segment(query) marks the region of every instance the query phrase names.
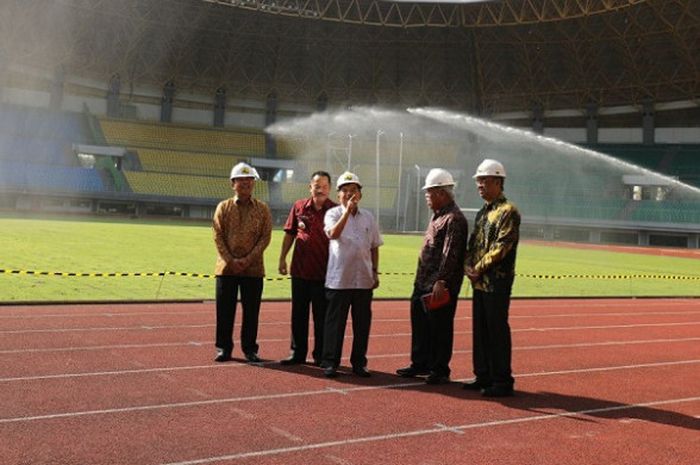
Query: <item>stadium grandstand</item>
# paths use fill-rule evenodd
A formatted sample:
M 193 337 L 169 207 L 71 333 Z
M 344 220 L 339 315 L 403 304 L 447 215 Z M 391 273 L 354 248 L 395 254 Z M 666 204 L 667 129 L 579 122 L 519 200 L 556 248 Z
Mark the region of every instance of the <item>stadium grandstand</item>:
M 0 32 L 0 208 L 6 211 L 173 217 L 209 221 L 219 200 L 232 195 L 227 173 L 239 160 L 254 164 L 262 175 L 254 194 L 269 204 L 279 225 L 294 200 L 306 194 L 309 173 L 325 168 L 335 176 L 350 168 L 365 182 L 364 203 L 375 211 L 384 231 L 422 231 L 428 216 L 420 188 L 430 167 L 445 167 L 458 179 L 458 202 L 470 213 L 480 204 L 470 179 L 479 157 L 503 158 L 509 175 L 505 191 L 523 211 L 523 234 L 533 238 L 700 248 L 700 31 L 700 2 L 692 0 L 606 0 L 598 2 L 535 0 L 507 0 L 467 3 L 366 0 L 64 0 L 4 1 Z M 530 136 L 487 142 L 489 136 L 474 129 L 482 120 L 548 139 L 536 144 Z M 428 107 L 477 118 L 477 123 L 449 126 L 406 111 Z M 557 151 L 556 139 L 582 149 L 579 156 Z

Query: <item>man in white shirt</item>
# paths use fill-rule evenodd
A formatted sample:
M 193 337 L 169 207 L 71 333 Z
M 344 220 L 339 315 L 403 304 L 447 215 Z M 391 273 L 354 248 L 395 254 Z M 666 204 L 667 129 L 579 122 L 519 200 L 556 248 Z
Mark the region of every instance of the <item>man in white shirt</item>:
M 331 209 L 325 214 L 324 229 L 330 240 L 328 264 L 325 283 L 328 304 L 324 329 L 324 341 L 322 366 L 326 377 L 333 378 L 337 376 L 337 371 L 341 359 L 344 336 L 348 313 L 351 308 L 353 331 L 353 345 L 350 359 L 353 373 L 362 377 L 369 377 L 366 357 L 371 320 L 371 305 L 373 290 L 379 286 L 378 271 L 378 249 L 383 243 L 376 221 L 370 211 L 358 207 L 362 196 L 362 186 L 358 177 L 353 173 L 345 172 L 337 180 L 338 197 L 341 205 Z

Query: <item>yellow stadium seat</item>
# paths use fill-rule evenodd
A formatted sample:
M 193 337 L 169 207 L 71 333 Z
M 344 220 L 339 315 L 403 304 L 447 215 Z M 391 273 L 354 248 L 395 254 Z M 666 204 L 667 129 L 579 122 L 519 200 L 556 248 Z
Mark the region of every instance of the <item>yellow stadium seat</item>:
M 100 123 L 104 136 L 109 144 L 125 146 L 132 148 L 148 148 L 202 152 L 225 153 L 239 155 L 255 155 L 262 156 L 265 152 L 265 135 L 261 132 L 255 131 L 189 127 L 173 124 L 119 120 L 101 119 Z
M 134 193 L 172 197 L 186 197 L 216 199 L 223 199 L 233 196 L 230 181 L 227 177 L 218 177 L 139 171 L 125 171 L 124 175 Z M 262 201 L 269 202 L 269 187 L 267 181 L 256 181 L 254 189 L 254 196 Z

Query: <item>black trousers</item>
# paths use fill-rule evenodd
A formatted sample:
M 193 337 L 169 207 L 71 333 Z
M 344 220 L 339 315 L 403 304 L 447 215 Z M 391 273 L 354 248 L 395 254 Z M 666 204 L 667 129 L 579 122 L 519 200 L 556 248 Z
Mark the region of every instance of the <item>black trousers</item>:
M 508 318 L 510 299 L 510 293 L 489 293 L 474 289 L 473 296 L 473 363 L 474 373 L 478 381 L 483 384 L 491 384 L 495 386 L 512 387 L 514 383 L 511 366 L 512 343 Z
M 421 301 L 421 296 L 429 291 L 415 289 L 411 298 L 411 327 L 412 331 L 411 344 L 411 365 L 416 368 L 429 370 L 439 376 L 449 376 L 451 372 L 449 365 L 452 356 L 454 335 L 454 320 L 457 303 L 457 296 L 452 295 L 449 303 L 441 308 L 426 311 Z
M 327 304 L 324 282 L 292 277 L 291 291 L 292 299 L 291 326 L 292 333 L 291 346 L 291 357 L 298 360 L 305 360 L 308 352 L 309 318 L 310 306 L 313 317 L 314 343 L 312 354 L 315 361 L 321 361 L 323 354 L 323 342 L 324 326 Z
M 233 338 L 233 331 L 239 288 L 243 316 L 240 336 L 242 349 L 244 354 L 257 353 L 259 348 L 257 342 L 259 313 L 263 286 L 263 278 L 253 277 L 225 276 L 216 276 L 216 347 L 230 355 L 234 347 Z
M 348 314 L 351 308 L 353 336 L 352 350 L 350 359 L 352 366 L 357 368 L 366 367 L 367 362 L 366 358 L 371 321 L 371 304 L 373 293 L 372 289 L 346 289 L 340 290 L 326 289 L 328 304 L 324 328 L 323 366 L 339 367 L 341 359 L 344 337 Z

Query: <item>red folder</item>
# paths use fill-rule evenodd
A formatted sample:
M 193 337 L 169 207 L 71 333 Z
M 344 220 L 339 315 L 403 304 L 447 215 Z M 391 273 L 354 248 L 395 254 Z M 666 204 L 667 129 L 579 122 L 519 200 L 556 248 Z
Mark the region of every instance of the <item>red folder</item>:
M 432 299 L 432 293 L 428 293 L 421 296 L 422 303 L 426 311 L 436 310 L 446 305 L 450 302 L 450 296 L 449 292 L 444 292 L 442 298 L 438 299 Z

